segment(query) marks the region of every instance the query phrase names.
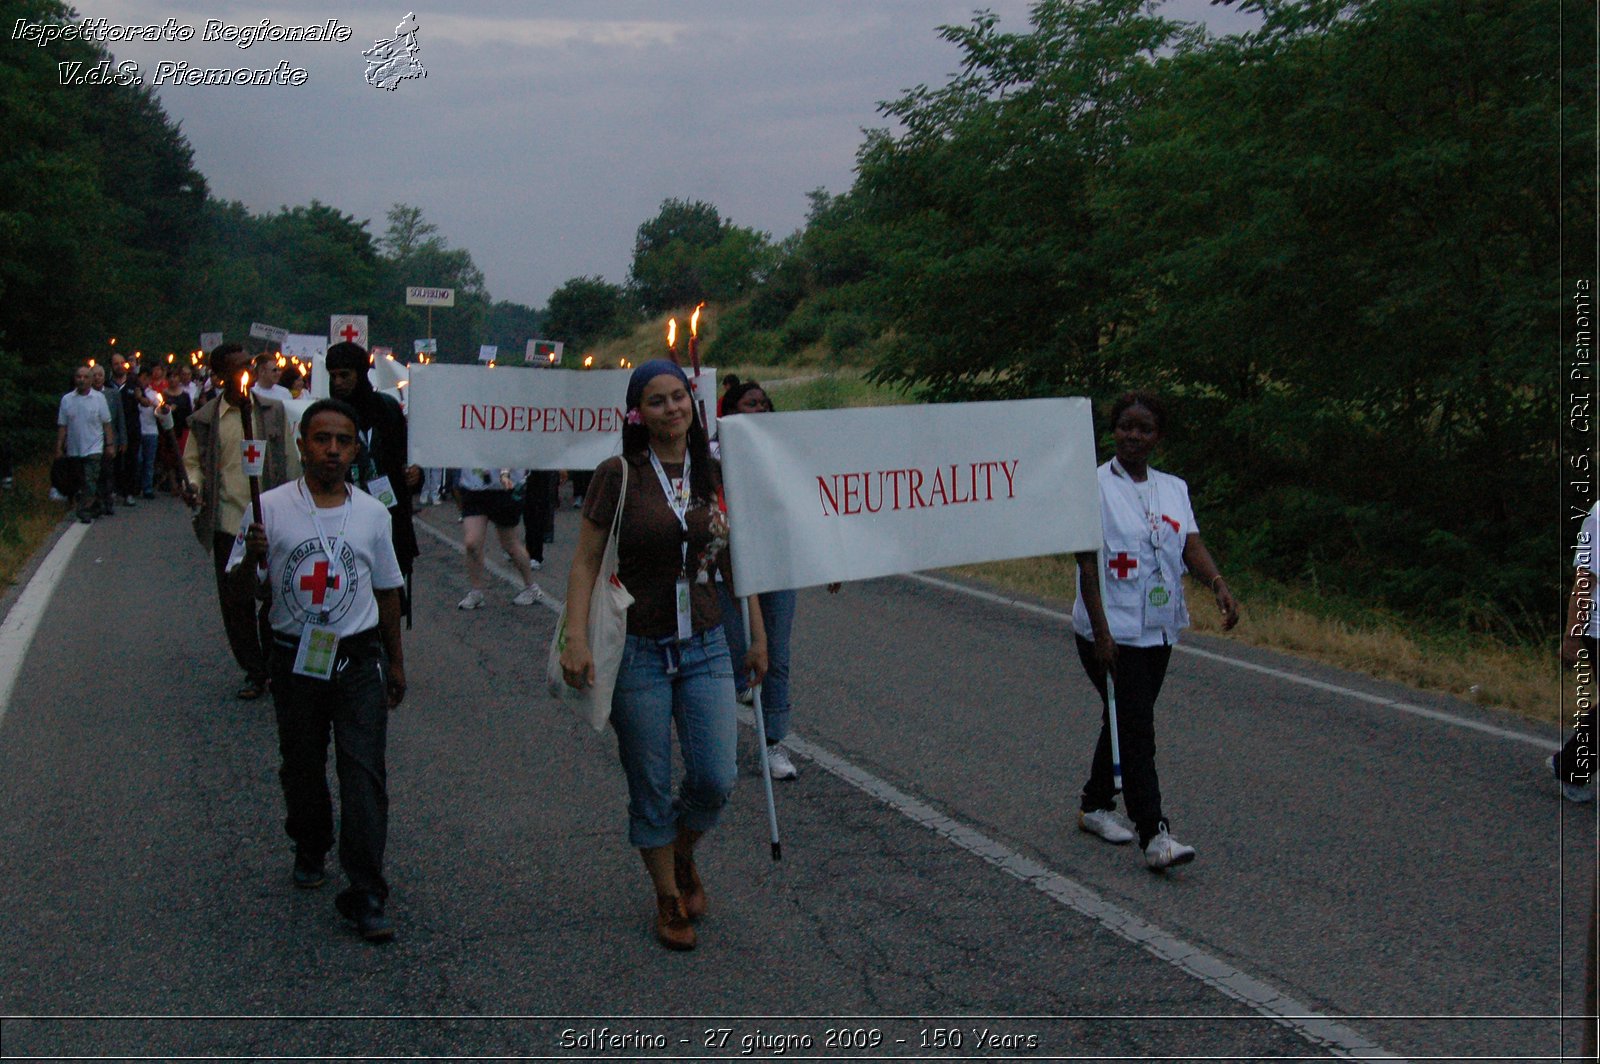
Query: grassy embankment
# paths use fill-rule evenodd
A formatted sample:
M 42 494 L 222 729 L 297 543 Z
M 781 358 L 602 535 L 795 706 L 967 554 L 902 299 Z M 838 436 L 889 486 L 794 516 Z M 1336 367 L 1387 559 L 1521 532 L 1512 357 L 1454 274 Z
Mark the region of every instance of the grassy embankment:
M 0 592 L 10 588 L 35 552 L 45 542 L 67 513 L 66 504 L 49 500 L 49 462 L 45 459 L 24 464 L 15 470 L 15 482 L 12 489 L 0 495 Z

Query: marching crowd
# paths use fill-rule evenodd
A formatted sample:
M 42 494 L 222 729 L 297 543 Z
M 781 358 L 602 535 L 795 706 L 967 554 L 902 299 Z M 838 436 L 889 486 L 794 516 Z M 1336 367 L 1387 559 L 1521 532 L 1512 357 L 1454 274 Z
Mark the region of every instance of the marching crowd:
M 368 941 L 392 938 L 382 866 L 387 834 L 386 721 L 406 692 L 402 620 L 410 614 L 410 575 L 418 550 L 412 512 L 451 491 L 460 505 L 469 589 L 457 606 L 470 611 L 485 604 L 483 552 L 490 523 L 524 586 L 512 602 L 529 606 L 542 596 L 533 579 L 553 530 L 558 474 L 507 469 L 427 472 L 409 464 L 406 420 L 400 402 L 370 384 L 368 351 L 353 343 L 334 344 L 325 356 L 331 397 L 310 403 L 294 425 L 282 401 L 300 396 L 300 381 L 280 382 L 275 358 L 228 342 L 210 351 L 207 374 L 128 363 L 80 368 L 59 409 L 57 458 L 77 470 L 76 517 L 87 523 L 166 490 L 189 503 L 198 540 L 211 553 L 225 636 L 244 677 L 238 698 L 274 697 L 295 886 L 320 888 L 334 840 L 348 885 L 335 904 Z M 597 699 L 612 728 L 628 788 L 627 827 L 655 894 L 655 934 L 667 949 L 690 950 L 711 903 L 694 854 L 699 840 L 716 825 L 735 782 L 736 704 L 760 688 L 768 731 L 763 760 L 773 779 L 793 779 L 798 770 L 780 745 L 790 726 L 789 671 L 795 592 L 756 595 L 742 610 L 734 588 L 719 463 L 682 368 L 658 359 L 634 369 L 627 387 L 620 453 L 572 483 L 582 518 L 552 659 L 556 682 Z M 1184 575 L 1211 594 L 1227 629 L 1238 622 L 1240 607 L 1201 538 L 1186 482 L 1149 464 L 1170 425 L 1159 397 L 1132 391 L 1109 408 L 1113 456 L 1098 469 L 1103 551 L 1078 554 L 1078 593 L 1072 616 L 1077 656 L 1104 706 L 1080 799 L 1079 829 L 1114 845 L 1136 843 L 1148 867 L 1159 872 L 1193 861 L 1197 851 L 1173 836 L 1156 769 L 1154 712 L 1174 645 L 1189 622 Z M 718 416 L 755 416 L 774 409 L 760 384 L 726 379 Z M 1582 755 L 1572 746 L 1550 762 L 1572 800 L 1590 795 L 1587 721 Z M 1600 624 L 1591 610 L 1562 646 L 1570 661 L 1595 653 Z M 330 731 L 335 745 L 341 809 L 337 837 L 325 766 Z M 616 617 L 591 613 L 613 609 L 596 591 L 614 580 L 632 599 Z M 1574 603 L 1594 585 L 1592 555 L 1578 557 Z M 251 473 L 240 457 L 251 439 L 266 444 Z M 674 787 L 674 734 L 684 768 Z

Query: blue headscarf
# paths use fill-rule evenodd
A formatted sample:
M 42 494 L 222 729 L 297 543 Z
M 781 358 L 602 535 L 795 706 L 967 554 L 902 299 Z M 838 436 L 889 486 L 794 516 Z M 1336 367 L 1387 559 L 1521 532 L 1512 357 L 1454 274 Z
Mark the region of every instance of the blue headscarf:
M 670 360 L 662 359 L 655 359 L 638 366 L 631 375 L 626 394 L 626 409 L 631 410 L 637 409 L 640 404 L 645 387 L 658 376 L 669 374 L 677 377 L 686 389 L 690 388 L 690 382 L 680 366 Z

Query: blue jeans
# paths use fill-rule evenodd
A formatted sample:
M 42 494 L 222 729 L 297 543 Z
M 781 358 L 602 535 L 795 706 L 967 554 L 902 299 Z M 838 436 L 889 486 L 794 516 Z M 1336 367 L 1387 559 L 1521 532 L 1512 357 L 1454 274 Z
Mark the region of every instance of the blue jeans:
M 138 465 L 139 485 L 141 493 L 147 495 L 152 494 L 156 458 L 158 453 L 159 435 L 141 435 L 138 453 Z
M 761 700 L 768 743 L 780 742 L 789 732 L 790 706 L 790 640 L 796 608 L 797 594 L 795 590 L 778 590 L 757 595 L 766 633 L 768 652 L 768 671 L 761 685 Z M 747 649 L 741 608 L 724 583 L 718 583 L 723 613 L 723 626 L 735 672 L 736 685 L 741 693 L 746 687 L 743 662 Z
M 680 644 L 678 672 L 668 675 L 665 650 L 654 639 L 628 635 L 614 693 L 610 718 L 629 789 L 629 841 L 638 848 L 653 848 L 672 844 L 680 827 L 702 832 L 714 827 L 736 781 L 736 718 L 732 672 L 722 631 L 713 627 Z M 676 725 L 685 773 L 676 797 L 672 794 L 672 729 Z

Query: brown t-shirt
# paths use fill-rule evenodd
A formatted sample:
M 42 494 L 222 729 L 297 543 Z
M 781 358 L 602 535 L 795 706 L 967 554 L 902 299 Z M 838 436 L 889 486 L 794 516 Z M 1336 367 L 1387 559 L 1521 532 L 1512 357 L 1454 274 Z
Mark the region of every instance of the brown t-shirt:
M 618 550 L 618 578 L 636 601 L 628 611 L 627 634 L 653 638 L 669 637 L 676 633 L 675 585 L 681 573 L 683 532 L 646 453 L 629 458 L 627 491 Z M 691 498 L 686 516 L 688 527 L 688 576 L 691 586 L 691 621 L 696 634 L 721 624 L 721 610 L 713 582 L 700 583 L 695 579 L 703 557 L 713 537 L 710 526 L 716 502 Z M 610 532 L 620 483 L 623 457 L 612 457 L 599 464 L 585 496 L 583 516 Z M 682 464 L 662 463 L 669 480 L 681 478 Z M 731 583 L 725 546 L 714 561 Z M 712 459 L 713 484 L 720 486 L 720 466 Z

